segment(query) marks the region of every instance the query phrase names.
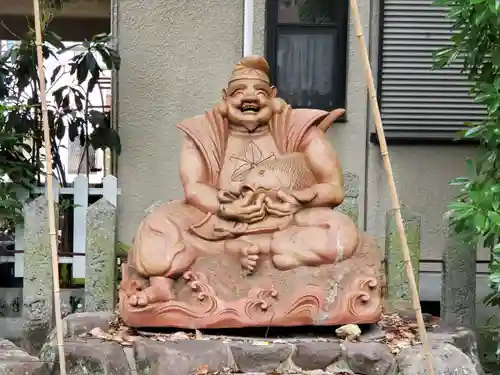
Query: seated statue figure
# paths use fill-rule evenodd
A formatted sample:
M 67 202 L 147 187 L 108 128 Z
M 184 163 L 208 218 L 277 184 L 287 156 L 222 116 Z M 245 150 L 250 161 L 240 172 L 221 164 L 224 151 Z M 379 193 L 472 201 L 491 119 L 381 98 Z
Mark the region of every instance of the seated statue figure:
M 309 109 L 292 109 L 284 100 L 277 98 L 276 88 L 270 84 L 268 63 L 263 57 L 251 56 L 242 59 L 236 66 L 222 95 L 222 101 L 205 114 L 188 119 L 178 125 L 184 134 L 180 158 L 180 177 L 184 190 L 184 200 L 169 202 L 155 208 L 140 224 L 124 266 L 120 294 L 120 311 L 125 323 L 134 326 L 174 326 L 186 328 L 232 327 L 282 325 L 369 323 L 377 321 L 381 312 L 381 254 L 375 241 L 360 231 L 349 217 L 334 209 L 344 201 L 343 173 L 337 156 L 324 132 L 345 110 L 337 109 L 331 112 Z

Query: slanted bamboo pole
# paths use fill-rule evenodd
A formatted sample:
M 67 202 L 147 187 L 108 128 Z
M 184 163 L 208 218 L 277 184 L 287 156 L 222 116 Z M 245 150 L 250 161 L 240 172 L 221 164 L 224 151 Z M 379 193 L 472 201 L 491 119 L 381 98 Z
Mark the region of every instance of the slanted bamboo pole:
M 357 0 L 350 0 L 350 6 L 352 13 L 352 17 L 355 24 L 356 36 L 358 40 L 360 53 L 364 64 L 365 79 L 368 87 L 370 103 L 374 119 L 385 170 L 387 175 L 392 204 L 395 215 L 397 229 L 400 237 L 402 252 L 413 304 L 417 320 L 420 338 L 423 348 L 424 359 L 427 365 L 428 375 L 435 375 L 432 358 L 427 338 L 427 334 L 420 305 L 418 289 L 415 278 L 403 222 L 400 203 L 393 174 L 384 131 L 372 72 L 367 48 L 363 35 L 363 30 L 358 7 Z
M 59 266 L 55 211 L 55 206 L 53 192 L 52 149 L 51 144 L 46 94 L 42 38 L 39 0 L 33 0 L 35 32 L 36 38 L 37 61 L 39 74 L 39 79 L 41 106 L 46 158 L 46 166 L 47 176 L 46 180 L 48 208 L 49 230 L 50 243 L 51 247 L 53 280 L 54 301 L 56 328 L 56 335 L 59 358 L 60 374 L 66 375 L 66 367 L 64 351 L 63 334 L 63 330 L 61 314 L 61 303 L 58 264 Z

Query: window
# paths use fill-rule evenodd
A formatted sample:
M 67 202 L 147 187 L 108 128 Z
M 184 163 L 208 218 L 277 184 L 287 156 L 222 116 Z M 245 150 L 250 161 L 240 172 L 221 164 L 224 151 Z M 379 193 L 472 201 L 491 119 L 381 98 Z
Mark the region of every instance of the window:
M 328 110 L 345 106 L 347 43 L 347 22 L 348 0 L 267 0 L 267 57 L 270 64 L 272 82 L 278 87 L 278 95 L 296 108 L 316 108 Z
M 451 142 L 458 131 L 464 128 L 464 122 L 480 121 L 485 115 L 484 109 L 473 102 L 468 93 L 470 84 L 460 72 L 462 63 L 457 62 L 445 69 L 433 70 L 433 52 L 449 44 L 452 33 L 452 22 L 446 18 L 448 8 L 433 5 L 433 0 L 384 0 L 380 15 L 379 70 L 379 100 L 384 129 L 388 141 L 397 142 Z M 376 142 L 378 138 L 372 133 L 371 140 Z

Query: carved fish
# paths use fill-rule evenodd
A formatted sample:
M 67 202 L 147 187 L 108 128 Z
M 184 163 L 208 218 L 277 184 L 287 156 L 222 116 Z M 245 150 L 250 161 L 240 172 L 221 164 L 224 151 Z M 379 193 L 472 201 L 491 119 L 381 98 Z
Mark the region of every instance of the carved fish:
M 312 186 L 316 181 L 314 175 L 309 167 L 303 154 L 299 153 L 293 153 L 274 159 L 269 160 L 261 163 L 247 173 L 243 182 L 242 191 L 252 191 L 257 192 L 262 191 L 267 192 L 281 190 L 300 190 Z

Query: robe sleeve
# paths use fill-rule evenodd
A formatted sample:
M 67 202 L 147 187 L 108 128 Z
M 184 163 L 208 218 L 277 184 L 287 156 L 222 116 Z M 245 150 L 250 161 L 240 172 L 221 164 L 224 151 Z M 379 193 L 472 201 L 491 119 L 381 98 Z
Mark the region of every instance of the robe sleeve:
M 209 171 L 209 180 L 211 185 L 217 186 L 220 171 L 222 167 L 223 157 L 227 139 L 227 127 L 224 120 L 216 110 L 212 110 L 202 115 L 196 116 L 183 121 L 176 126 L 183 131 L 195 144 L 201 153 Z
M 299 148 L 304 136 L 309 129 L 310 128 L 319 124 L 330 112 L 314 109 L 292 109 L 288 107 L 286 115 L 282 117 L 282 123 L 276 127 L 281 129 L 279 137 L 283 139 L 278 143 L 281 143 L 283 151 L 287 153 L 297 152 Z

